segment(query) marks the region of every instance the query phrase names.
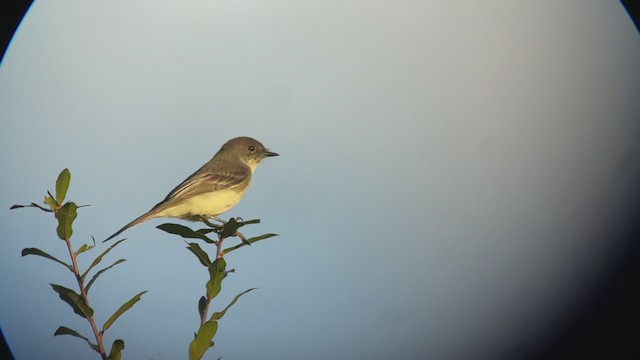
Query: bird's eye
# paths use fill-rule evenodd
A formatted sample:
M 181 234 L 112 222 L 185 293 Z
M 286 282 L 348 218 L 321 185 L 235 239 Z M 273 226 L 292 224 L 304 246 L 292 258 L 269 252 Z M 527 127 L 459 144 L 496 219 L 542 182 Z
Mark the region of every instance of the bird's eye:
M 255 152 L 256 149 L 255 146 L 251 145 L 252 146 L 248 146 L 250 147 L 248 148 L 250 152 Z

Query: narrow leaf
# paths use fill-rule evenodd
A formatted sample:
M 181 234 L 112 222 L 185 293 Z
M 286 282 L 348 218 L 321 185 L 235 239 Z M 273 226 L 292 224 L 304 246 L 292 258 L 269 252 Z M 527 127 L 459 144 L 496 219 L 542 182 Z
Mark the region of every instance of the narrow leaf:
M 279 236 L 278 234 L 272 233 L 269 233 L 250 238 L 247 241 L 251 243 L 252 243 L 269 238 L 277 236 Z
M 178 235 L 184 238 L 200 239 L 208 243 L 215 243 L 215 241 L 210 239 L 204 234 L 195 231 L 188 227 L 178 224 L 168 223 L 157 226 L 158 230 L 159 229 L 172 234 Z
M 72 202 L 68 202 L 55 212 L 55 216 L 58 221 L 57 234 L 61 240 L 66 240 L 71 238 L 72 234 L 72 225 L 77 216 L 77 205 Z
M 123 340 L 119 339 L 118 339 L 114 341 L 111 349 L 107 359 L 110 360 L 121 360 L 121 351 L 125 348 L 125 344 Z
M 126 259 L 119 259 L 111 265 L 100 270 L 94 275 L 88 283 L 86 287 L 86 291 L 88 292 L 92 285 L 101 274 L 102 274 L 116 265 L 117 265 L 126 261 Z
M 142 295 L 148 291 L 142 291 L 136 295 L 131 299 L 125 303 L 104 323 L 102 331 L 103 333 L 120 317 L 123 313 L 131 308 L 135 303 L 139 301 Z
M 66 167 L 59 175 L 56 181 L 56 200 L 59 205 L 64 202 L 69 185 L 71 176 L 69 171 Z
M 31 203 L 31 207 L 35 207 L 41 209 L 43 211 L 48 212 L 52 212 L 55 210 L 53 209 L 48 209 L 41 206 L 33 202 Z
M 199 328 L 194 340 L 191 343 L 189 347 L 189 360 L 200 360 L 203 356 L 206 351 L 212 346 L 212 340 L 215 335 L 217 331 L 218 326 L 217 321 L 208 321 Z
M 226 275 L 225 269 L 226 263 L 223 258 L 218 258 L 208 267 L 210 279 L 206 284 L 206 291 L 207 299 L 210 300 L 214 298 L 220 292 L 221 288 L 221 283 Z
M 14 209 L 30 207 L 34 207 L 46 212 L 52 212 L 52 210 L 45 208 L 37 204 L 32 202 L 30 205 L 19 205 L 17 204 L 10 207 L 11 210 Z
M 81 335 L 76 331 L 67 327 L 63 326 L 61 326 L 55 331 L 54 336 L 63 335 L 70 335 L 85 340 L 91 348 L 95 351 L 99 353 L 99 347 L 95 344 L 94 344 L 86 337 Z
M 35 248 L 26 248 L 22 250 L 21 255 L 23 256 L 30 255 L 34 255 L 43 257 L 51 260 L 60 264 L 64 266 L 71 271 L 73 271 L 73 267 L 70 265 L 58 259 L 39 249 Z
M 251 219 L 253 220 L 241 221 L 241 222 L 243 226 L 246 225 L 253 224 L 257 224 L 261 222 L 261 220 L 259 219 Z
M 187 249 L 192 252 L 205 267 L 209 267 L 212 263 L 207 253 L 196 243 L 188 243 L 188 245 Z
M 108 254 L 113 248 L 122 242 L 126 240 L 127 239 L 123 239 L 119 240 L 104 251 L 97 257 L 94 260 L 88 268 L 82 275 L 81 278 L 84 280 L 92 268 L 93 268 L 101 262 L 104 256 Z
M 84 253 L 83 252 L 87 251 L 88 247 L 88 244 L 84 244 L 75 252 L 77 257 L 78 254 Z
M 84 252 L 91 250 L 95 247 L 95 239 L 92 235 L 93 245 L 83 244 L 76 252 L 76 256 Z
M 234 297 L 234 298 L 222 311 L 213 313 L 210 319 L 211 321 L 216 320 L 220 320 L 225 314 L 230 307 L 234 305 L 241 296 L 251 291 L 257 289 L 255 288 L 251 288 L 241 293 L 240 293 Z
M 198 312 L 200 316 L 201 318 L 205 310 L 207 303 L 207 301 L 205 297 L 203 296 L 199 299 L 198 306 Z
M 213 232 L 214 232 L 218 229 L 212 228 L 202 228 L 195 231 L 201 234 L 207 234 Z
M 252 244 L 258 241 L 266 239 L 277 236 L 279 236 L 278 234 L 271 233 L 265 234 L 247 239 L 248 244 Z M 223 250 L 222 253 L 224 255 L 235 250 L 244 246 L 248 245 L 247 243 L 243 242 L 237 245 L 233 246 L 232 246 Z
M 60 298 L 71 306 L 75 313 L 85 318 L 91 317 L 93 314 L 93 309 L 87 305 L 83 297 L 72 290 L 62 286 L 54 284 L 50 284 L 54 290 L 58 293 Z

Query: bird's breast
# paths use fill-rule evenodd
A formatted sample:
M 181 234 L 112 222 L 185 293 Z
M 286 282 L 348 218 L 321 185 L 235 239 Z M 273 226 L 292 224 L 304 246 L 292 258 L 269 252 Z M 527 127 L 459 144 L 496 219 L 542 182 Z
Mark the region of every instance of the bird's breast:
M 215 216 L 223 213 L 230 209 L 240 201 L 247 188 L 232 188 L 208 193 L 201 194 L 187 199 L 165 210 L 157 216 L 162 217 L 187 218 L 197 215 L 208 216 Z

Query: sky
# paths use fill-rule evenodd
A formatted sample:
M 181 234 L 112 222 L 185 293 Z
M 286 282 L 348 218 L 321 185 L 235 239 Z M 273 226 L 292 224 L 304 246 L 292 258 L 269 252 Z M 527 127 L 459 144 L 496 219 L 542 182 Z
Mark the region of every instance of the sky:
M 10 205 L 41 201 L 61 170 L 69 167 L 72 177 L 68 198 L 81 205 L 72 240 L 76 248 L 94 238 L 101 240 L 146 211 L 207 160 L 231 137 L 252 136 L 280 155 L 262 162 L 243 201 L 223 216 L 263 221 L 242 231 L 249 236 L 272 232 L 281 235 L 228 255 L 226 261 L 236 272 L 227 277 L 212 307 L 219 310 L 239 292 L 256 286 L 225 315 L 206 359 L 496 359 L 528 337 L 543 335 L 599 275 L 617 245 L 614 235 L 638 208 L 640 84 L 640 38 L 620 3 L 593 0 L 460 2 L 456 1 L 239 1 L 35 2 L 18 29 L 0 67 L 0 222 L 3 228 L 0 256 L 0 326 L 17 359 L 88 359 L 94 354 L 80 339 L 52 334 L 62 324 L 89 336 L 89 326 L 55 295 L 48 283 L 74 287 L 74 278 L 58 265 L 38 257 L 20 257 L 22 248 L 37 247 L 63 259 L 67 250 L 55 234 L 55 218 L 33 209 L 9 210 Z M 91 303 L 99 323 L 140 290 L 149 292 L 106 333 L 106 343 L 123 338 L 125 359 L 183 359 L 198 323 L 196 305 L 209 275 L 180 239 L 154 228 L 161 223 L 181 221 L 156 218 L 124 232 L 128 239 L 110 253 L 105 265 L 124 257 L 127 261 L 104 274 L 91 290 Z M 87 256 L 80 259 L 81 268 L 91 263 Z

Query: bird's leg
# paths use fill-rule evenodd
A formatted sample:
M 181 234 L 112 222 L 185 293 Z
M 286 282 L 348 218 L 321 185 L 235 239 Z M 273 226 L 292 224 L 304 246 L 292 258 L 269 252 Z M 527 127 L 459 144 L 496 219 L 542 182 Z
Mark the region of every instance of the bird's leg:
M 223 224 L 226 223 L 225 221 L 220 218 L 216 216 L 210 216 L 210 218 L 215 220 L 218 221 Z
M 215 229 L 218 229 L 222 226 L 211 223 L 205 216 L 200 215 L 196 216 L 204 223 L 208 226 Z M 218 218 L 216 216 L 215 220 L 217 220 L 223 223 L 224 225 L 224 222 Z

